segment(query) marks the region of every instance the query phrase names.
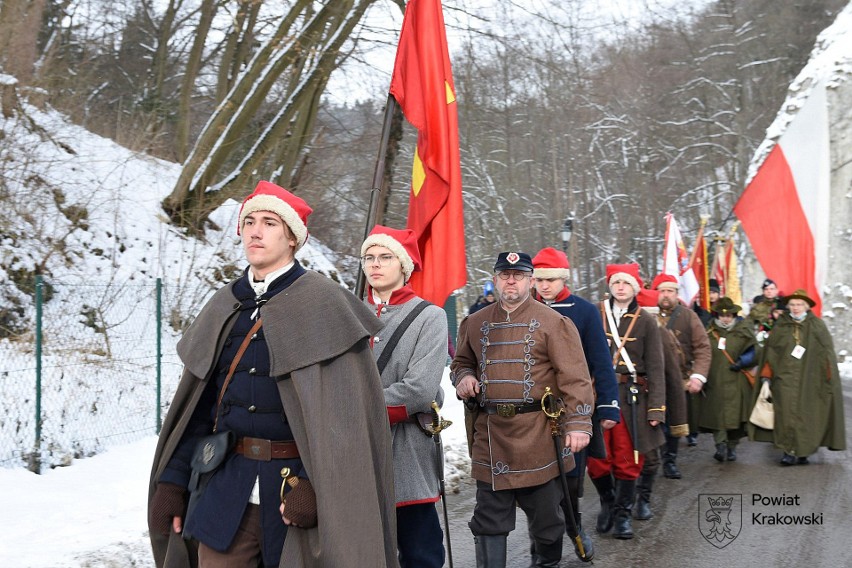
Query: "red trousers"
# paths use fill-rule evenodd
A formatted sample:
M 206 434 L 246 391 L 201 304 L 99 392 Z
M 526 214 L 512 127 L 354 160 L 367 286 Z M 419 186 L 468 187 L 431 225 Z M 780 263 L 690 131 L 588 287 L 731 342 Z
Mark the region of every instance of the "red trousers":
M 633 480 L 639 477 L 644 461 L 644 455 L 640 453 L 638 457 L 638 464 L 634 460 L 633 445 L 622 413 L 621 421 L 612 428 L 603 432 L 605 446 L 607 453 L 607 459 L 589 458 L 587 464 L 589 475 L 592 479 L 603 477 L 611 473 L 616 479 Z

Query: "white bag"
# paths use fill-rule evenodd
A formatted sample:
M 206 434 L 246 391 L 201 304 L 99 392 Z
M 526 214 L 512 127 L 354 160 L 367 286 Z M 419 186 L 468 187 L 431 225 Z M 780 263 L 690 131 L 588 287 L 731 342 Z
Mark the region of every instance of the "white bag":
M 764 381 L 762 385 L 755 405 L 751 413 L 749 421 L 753 424 L 763 429 L 770 430 L 774 429 L 774 409 L 772 401 L 770 386 L 768 381 Z

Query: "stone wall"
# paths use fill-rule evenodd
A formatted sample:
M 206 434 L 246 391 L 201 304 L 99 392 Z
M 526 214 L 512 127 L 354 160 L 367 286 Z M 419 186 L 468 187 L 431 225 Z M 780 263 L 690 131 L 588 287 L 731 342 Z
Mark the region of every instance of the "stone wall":
M 829 261 L 826 285 L 823 291 L 823 317 L 832 333 L 836 348 L 841 356 L 852 355 L 852 75 L 845 75 L 839 80 L 834 80 L 836 87 L 827 89 L 829 113 L 831 160 L 831 205 L 830 220 Z

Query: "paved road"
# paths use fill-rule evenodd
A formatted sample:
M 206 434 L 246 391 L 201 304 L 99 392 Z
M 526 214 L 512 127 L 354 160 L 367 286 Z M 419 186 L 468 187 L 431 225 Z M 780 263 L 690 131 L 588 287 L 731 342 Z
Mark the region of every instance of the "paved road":
M 781 453 L 770 445 L 745 441 L 740 444 L 738 461 L 721 464 L 712 459 L 713 449 L 712 435 L 700 435 L 698 446 L 691 448 L 681 445 L 679 465 L 685 477 L 680 480 L 669 480 L 658 476 L 652 501 L 655 517 L 648 521 L 634 521 L 635 539 L 621 542 L 608 535 L 600 536 L 594 532 L 594 523 L 599 507 L 596 491 L 587 479 L 581 506 L 597 548 L 594 566 L 601 568 L 653 567 L 730 568 L 761 566 L 777 567 L 786 566 L 852 566 L 852 467 L 847 452 L 832 452 L 822 449 L 811 459 L 811 465 L 783 467 L 778 464 Z M 473 507 L 475 490 L 473 482 L 463 483 L 459 494 L 449 496 L 449 510 L 455 566 L 460 568 L 475 567 L 472 537 L 467 526 Z M 736 537 L 720 550 L 701 535 L 710 528 L 705 520 L 708 496 L 734 495 L 734 507 L 730 516 Z M 518 509 L 518 527 L 509 537 L 509 567 L 529 567 L 528 542 L 523 513 Z M 793 516 L 808 517 L 820 522 L 809 526 L 782 524 L 770 525 L 768 520 Z M 566 537 L 561 567 L 582 566 Z M 852 383 L 844 383 L 848 441 L 852 422 Z M 787 497 L 787 507 L 755 496 L 771 498 Z

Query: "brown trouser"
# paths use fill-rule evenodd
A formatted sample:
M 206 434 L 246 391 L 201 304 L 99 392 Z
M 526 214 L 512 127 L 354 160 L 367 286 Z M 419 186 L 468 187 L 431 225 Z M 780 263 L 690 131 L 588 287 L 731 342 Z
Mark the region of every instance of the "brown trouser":
M 227 551 L 221 552 L 215 550 L 202 543 L 199 543 L 198 554 L 199 568 L 256 568 L 263 565 L 261 552 L 262 542 L 262 530 L 260 520 L 260 506 L 253 504 L 248 504 L 244 515 L 233 541 Z

